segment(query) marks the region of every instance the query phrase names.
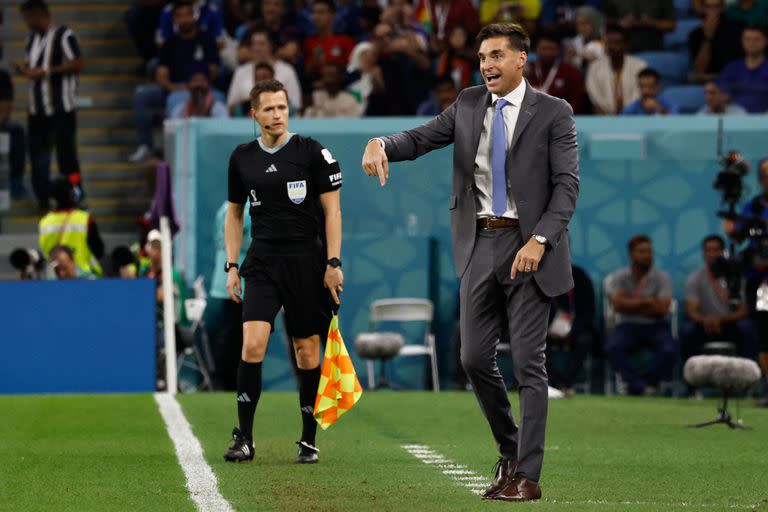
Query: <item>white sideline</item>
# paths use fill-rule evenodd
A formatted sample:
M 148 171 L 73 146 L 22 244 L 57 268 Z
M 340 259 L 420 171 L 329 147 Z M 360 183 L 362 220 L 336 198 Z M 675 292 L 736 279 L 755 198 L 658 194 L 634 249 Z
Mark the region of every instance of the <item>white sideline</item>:
M 456 484 L 466 488 L 475 494 L 480 494 L 490 483 L 489 479 L 482 477 L 465 466 L 452 461 L 443 455 L 433 450 L 429 446 L 420 444 L 401 445 L 402 448 L 425 464 L 434 464 L 434 467 L 441 469 L 443 474 L 451 478 Z M 714 508 L 723 508 L 723 505 L 709 504 L 698 504 L 686 502 L 672 503 L 667 503 L 644 501 L 629 501 L 585 500 L 577 501 L 550 499 L 543 498 L 542 501 L 555 504 L 570 505 L 596 505 L 619 506 L 650 506 L 671 508 L 672 507 L 689 507 L 693 509 Z M 732 504 L 724 508 L 752 510 L 758 508 L 759 504 Z M 560 447 L 554 446 L 546 449 L 557 449 Z
M 168 434 L 174 445 L 177 457 L 185 475 L 187 488 L 191 498 L 199 512 L 235 512 L 232 507 L 219 491 L 216 477 L 211 468 L 204 459 L 202 447 L 193 433 L 190 425 L 174 396 L 166 393 L 155 393 L 154 397 L 166 425 Z

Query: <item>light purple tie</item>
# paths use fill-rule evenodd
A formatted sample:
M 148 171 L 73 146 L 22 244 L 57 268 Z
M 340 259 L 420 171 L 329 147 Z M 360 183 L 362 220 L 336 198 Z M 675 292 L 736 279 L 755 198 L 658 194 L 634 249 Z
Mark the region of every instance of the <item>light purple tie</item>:
M 503 98 L 499 98 L 496 102 L 496 107 L 492 123 L 491 142 L 491 160 L 492 182 L 492 209 L 494 216 L 500 217 L 507 211 L 507 198 L 505 165 L 506 157 L 506 130 L 503 115 L 503 108 L 510 103 Z

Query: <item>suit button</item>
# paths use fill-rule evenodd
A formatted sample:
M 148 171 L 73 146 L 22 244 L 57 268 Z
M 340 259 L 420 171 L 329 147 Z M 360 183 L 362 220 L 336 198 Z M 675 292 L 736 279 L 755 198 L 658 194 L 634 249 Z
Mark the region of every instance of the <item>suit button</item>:
M 467 185 L 466 188 L 467 191 L 471 191 L 472 189 L 472 185 Z

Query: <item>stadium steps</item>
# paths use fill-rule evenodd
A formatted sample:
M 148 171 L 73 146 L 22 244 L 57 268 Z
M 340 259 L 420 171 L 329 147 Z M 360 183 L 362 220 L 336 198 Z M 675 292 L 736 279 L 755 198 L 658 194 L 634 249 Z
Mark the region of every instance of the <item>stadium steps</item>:
M 124 26 L 123 16 L 132 3 L 130 0 L 49 0 L 52 16 L 56 23 L 65 24 L 77 34 L 85 62 L 85 69 L 79 78 L 78 95 L 78 146 L 84 185 L 86 189 L 88 207 L 105 235 L 135 234 L 136 221 L 149 205 L 150 200 L 145 171 L 127 161 L 127 157 L 135 148 L 135 134 L 131 104 L 134 89 L 144 79 L 136 73 L 142 63 Z M 18 10 L 19 1 L 2 5 L 4 24 L 0 30 L 0 36 L 4 49 L 3 66 L 12 70 L 12 62 L 23 58 L 24 46 L 28 33 Z M 13 202 L 12 211 L 0 218 L 0 233 L 36 233 L 38 214 L 34 200 Z M 28 100 L 28 81 L 14 75 L 15 97 L 12 117 L 25 125 Z M 51 175 L 55 176 L 58 172 L 54 156 Z M 29 170 L 25 176 L 29 186 Z

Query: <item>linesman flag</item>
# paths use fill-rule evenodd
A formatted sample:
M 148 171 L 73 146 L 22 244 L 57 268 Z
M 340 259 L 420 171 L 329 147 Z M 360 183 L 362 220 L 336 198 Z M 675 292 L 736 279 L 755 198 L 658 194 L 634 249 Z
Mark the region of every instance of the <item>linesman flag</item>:
M 322 429 L 326 429 L 357 403 L 362 394 L 362 389 L 351 360 L 340 333 L 338 325 L 338 316 L 334 313 L 329 329 L 322 366 L 321 376 L 314 409 L 314 417 Z

